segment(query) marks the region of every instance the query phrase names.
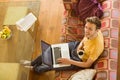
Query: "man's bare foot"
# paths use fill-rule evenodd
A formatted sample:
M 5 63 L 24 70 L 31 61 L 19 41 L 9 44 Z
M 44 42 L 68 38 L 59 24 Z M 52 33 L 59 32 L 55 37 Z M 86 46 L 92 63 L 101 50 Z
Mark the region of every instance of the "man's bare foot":
M 33 66 L 24 66 L 24 67 L 32 70 L 33 68 Z
M 31 61 L 27 60 L 20 60 L 20 64 L 21 64 L 25 66 L 30 66 L 31 65 Z

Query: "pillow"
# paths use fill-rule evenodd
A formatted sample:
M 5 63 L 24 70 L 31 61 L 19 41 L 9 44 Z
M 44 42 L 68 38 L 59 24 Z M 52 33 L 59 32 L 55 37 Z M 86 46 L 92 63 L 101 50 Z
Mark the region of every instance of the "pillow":
M 93 80 L 94 77 L 96 73 L 96 70 L 94 69 L 83 69 L 85 70 L 80 70 L 80 71 L 72 75 L 68 80 Z

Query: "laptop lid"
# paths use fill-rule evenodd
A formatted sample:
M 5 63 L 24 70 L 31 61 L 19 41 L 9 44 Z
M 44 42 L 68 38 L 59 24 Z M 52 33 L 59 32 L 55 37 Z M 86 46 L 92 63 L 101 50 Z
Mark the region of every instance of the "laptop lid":
M 52 54 L 51 45 L 46 42 L 42 40 L 41 41 L 42 56 L 42 61 L 43 63 L 48 65 L 52 67 L 53 66 L 52 63 L 53 65 L 52 58 Z

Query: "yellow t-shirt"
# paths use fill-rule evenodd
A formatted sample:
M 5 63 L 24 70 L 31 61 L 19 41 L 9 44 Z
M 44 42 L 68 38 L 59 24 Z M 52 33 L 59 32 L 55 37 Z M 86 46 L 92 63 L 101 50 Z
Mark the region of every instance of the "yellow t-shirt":
M 104 47 L 104 41 L 103 36 L 101 32 L 102 31 L 98 31 L 98 36 L 96 38 L 92 39 L 91 40 L 86 38 L 85 36 L 83 40 L 84 47 L 82 48 L 84 48 L 84 52 L 85 52 L 83 57 L 82 58 L 83 61 L 87 61 L 88 57 L 89 58 L 94 61 L 98 58 L 103 51 Z

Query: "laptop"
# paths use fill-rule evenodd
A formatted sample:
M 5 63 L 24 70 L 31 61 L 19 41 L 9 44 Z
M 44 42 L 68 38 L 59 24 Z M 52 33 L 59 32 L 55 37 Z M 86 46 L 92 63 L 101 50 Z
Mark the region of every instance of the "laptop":
M 69 48 L 68 43 L 53 44 L 49 44 L 43 41 L 41 41 L 42 55 L 43 58 L 42 59 L 44 63 L 53 67 L 53 68 L 66 67 L 71 66 L 67 64 L 62 64 L 58 63 L 57 59 L 60 58 L 66 58 L 70 59 Z

